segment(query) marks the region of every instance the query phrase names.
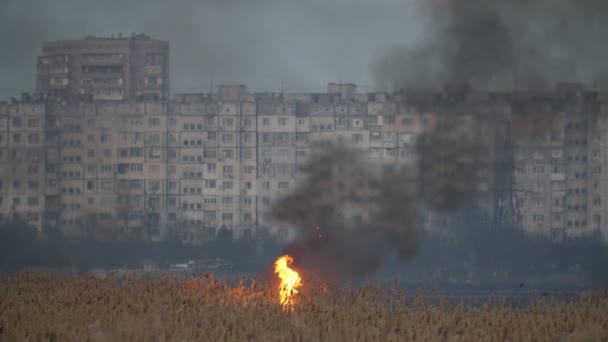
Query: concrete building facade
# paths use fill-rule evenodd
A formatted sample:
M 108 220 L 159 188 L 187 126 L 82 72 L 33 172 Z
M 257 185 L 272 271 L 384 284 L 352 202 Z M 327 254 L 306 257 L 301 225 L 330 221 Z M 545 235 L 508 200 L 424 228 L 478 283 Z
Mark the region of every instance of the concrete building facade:
M 445 117 L 457 117 L 459 122 L 476 123 L 460 133 L 455 129 L 454 139 L 463 139 L 484 147 L 491 166 L 481 174 L 471 175 L 480 194 L 478 201 L 490 215 L 499 216 L 505 205 L 505 193 L 512 201 L 509 214 L 527 232 L 561 238 L 608 233 L 605 222 L 608 214 L 607 142 L 608 118 L 608 96 L 580 89 L 562 88 L 550 93 L 502 94 L 459 93 L 411 94 L 357 93 L 355 85 L 329 85 L 327 93 L 302 94 L 249 93 L 243 85 L 221 86 L 212 94 L 178 94 L 170 100 L 91 100 L 87 95 L 63 101 L 39 97 L 0 105 L 0 211 L 4 217 L 20 218 L 38 226 L 57 225 L 70 234 L 89 236 L 116 236 L 157 239 L 173 234 L 191 243 L 213 238 L 221 227 L 232 229 L 236 235 L 249 235 L 267 229 L 286 237 L 290 229 L 274 223 L 270 215 L 271 204 L 306 180 L 311 150 L 332 141 L 342 141 L 357 147 L 373 165 L 416 165 L 420 152 L 415 145 L 417 136 L 426 130 L 436 129 Z M 450 225 L 448 221 L 430 219 L 428 225 L 435 230 Z M 512 171 L 506 169 L 507 156 L 512 156 Z
M 41 56 L 38 57 L 36 84 L 36 90 L 40 93 L 61 95 L 74 94 L 86 94 L 100 100 L 122 100 L 135 99 L 139 97 L 155 97 L 166 100 L 169 96 L 169 44 L 165 41 L 153 40 L 142 34 L 133 34 L 129 36 L 116 35 L 109 38 L 90 36 L 80 40 L 68 40 L 43 43 Z

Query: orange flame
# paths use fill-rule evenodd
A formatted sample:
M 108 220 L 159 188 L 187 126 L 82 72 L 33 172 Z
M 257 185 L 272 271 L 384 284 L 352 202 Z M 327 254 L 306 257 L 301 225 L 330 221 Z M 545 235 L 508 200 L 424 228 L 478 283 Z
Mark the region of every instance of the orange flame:
M 281 306 L 285 309 L 289 309 L 293 301 L 294 296 L 298 293 L 298 289 L 302 286 L 300 275 L 294 270 L 289 267 L 293 263 L 293 258 L 288 255 L 284 255 L 275 260 L 275 272 L 278 276 L 280 280 L 279 295 Z

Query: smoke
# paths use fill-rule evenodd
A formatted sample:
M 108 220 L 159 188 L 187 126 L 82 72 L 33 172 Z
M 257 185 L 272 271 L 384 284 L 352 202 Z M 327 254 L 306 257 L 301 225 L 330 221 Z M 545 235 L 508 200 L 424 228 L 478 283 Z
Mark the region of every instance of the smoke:
M 405 260 L 416 254 L 422 235 L 422 231 L 414 203 L 415 191 L 414 184 L 408 177 L 409 173 L 399 168 L 376 167 L 361 157 L 362 152 L 338 143 L 315 150 L 311 158 L 309 179 L 294 191 L 278 201 L 274 206 L 272 212 L 275 219 L 297 225 L 299 229 L 296 241 L 286 247 L 286 252 L 293 255 L 298 267 L 305 269 L 313 269 L 317 276 L 333 278 L 350 278 L 371 275 L 379 268 L 388 256 L 396 255 Z
M 608 2 L 601 0 L 513 0 L 509 1 L 493 0 L 418 0 L 415 7 L 424 22 L 424 33 L 417 37 L 416 43 L 393 47 L 374 62 L 377 84 L 408 89 L 436 89 L 446 82 L 468 82 L 478 89 L 500 90 L 521 89 L 545 89 L 560 81 L 578 82 L 608 88 L 608 66 L 604 61 L 607 50 L 602 40 L 608 33 L 608 22 L 604 19 L 608 10 Z
M 507 140 L 507 122 L 497 113 L 491 116 L 483 116 L 473 110 L 463 112 L 456 109 L 448 112 L 439 113 L 435 116 L 433 124 L 419 134 L 416 143 L 416 149 L 418 173 L 418 197 L 434 209 L 441 210 L 453 210 L 474 203 L 486 194 L 496 190 L 495 168 L 499 167 L 500 163 L 508 161 L 511 156 L 512 150 L 504 148 Z M 506 173 L 510 170 L 500 170 Z
M 414 163 L 376 164 L 368 158 L 367 153 L 341 144 L 324 144 L 315 150 L 310 161 L 310 174 L 306 181 L 298 186 L 295 191 L 280 199 L 273 206 L 272 214 L 277 221 L 291 223 L 299 229 L 296 241 L 287 246 L 285 252 L 293 255 L 298 267 L 323 277 L 338 278 L 355 278 L 375 274 L 390 256 L 396 255 L 402 260 L 408 260 L 417 255 L 424 235 L 419 210 L 442 212 L 453 214 L 462 208 L 473 207 L 488 198 L 482 196 L 492 194 L 496 187 L 495 168 L 511 154 L 503 149 L 507 137 L 506 122 L 502 116 L 476 114 L 467 106 L 451 104 L 449 113 L 441 113 L 429 119 L 428 126 L 418 135 L 414 150 Z
M 40 53 L 42 41 L 82 38 L 87 35 L 108 36 L 119 32 L 128 35 L 132 32 L 144 33 L 154 38 L 169 41 L 171 50 L 170 63 L 172 92 L 208 92 L 212 85 L 234 83 L 247 85 L 252 91 L 280 91 L 282 85 L 286 91 L 323 92 L 329 80 L 348 79 L 361 85 L 371 84 L 373 79 L 369 65 L 373 52 L 397 43 L 403 38 L 401 32 L 412 32 L 415 22 L 408 20 L 407 4 L 399 0 L 380 0 L 372 2 L 367 0 L 282 0 L 180 0 L 170 5 L 161 0 L 78 0 L 2 0 L 0 4 L 0 45 L 0 98 L 26 91 L 34 91 L 36 58 Z

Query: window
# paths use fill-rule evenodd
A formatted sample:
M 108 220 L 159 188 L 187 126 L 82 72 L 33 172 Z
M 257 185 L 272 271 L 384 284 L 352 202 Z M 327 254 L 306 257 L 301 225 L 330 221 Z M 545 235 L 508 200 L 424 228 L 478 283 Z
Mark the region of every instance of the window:
M 380 141 L 381 139 L 381 134 L 378 132 L 370 132 L 370 141 Z
M 215 222 L 216 220 L 216 212 L 214 211 L 205 211 L 203 215 L 204 220 L 210 222 L 208 221 Z
M 233 166 L 225 165 L 227 166 L 223 166 L 223 173 L 226 174 L 232 174 L 233 172 Z
M 308 134 L 309 133 L 296 133 L 296 142 L 308 142 L 309 139 Z
M 232 143 L 234 139 L 234 138 L 233 134 L 222 134 L 222 142 L 225 143 Z
M 233 198 L 231 197 L 223 197 L 222 200 L 222 204 L 225 205 L 229 205 L 229 206 L 233 204 Z
M 101 173 L 106 173 L 108 174 L 113 172 L 113 166 L 111 165 L 102 165 L 101 168 Z
M 160 118 L 149 118 L 148 123 L 149 121 L 149 126 L 159 126 L 160 124 Z
M 234 153 L 233 150 L 222 150 L 222 158 L 227 159 L 232 159 L 234 157 Z
M 243 152 L 243 158 L 246 159 L 251 159 L 252 157 L 252 149 L 244 149 Z
M 222 213 L 222 220 L 225 221 L 232 221 L 233 217 L 233 213 Z
M 159 191 L 160 189 L 160 182 L 158 181 L 150 181 L 149 186 L 149 190 L 152 191 Z
M 40 125 L 40 119 L 38 118 L 29 118 L 28 121 L 28 126 L 33 128 L 35 127 L 39 127 Z
M 544 222 L 544 215 L 540 214 L 534 214 L 533 217 L 533 221 L 539 223 Z
M 287 123 L 288 119 L 286 118 L 279 118 L 278 120 L 278 124 L 279 126 L 283 126 L 287 125 Z
M 223 181 L 222 184 L 222 189 L 232 189 L 233 187 L 233 182 L 231 181 Z
M 39 198 L 37 197 L 28 197 L 27 202 L 28 205 L 31 206 L 38 206 L 39 204 Z
M 275 167 L 276 173 L 281 175 L 285 175 L 290 173 L 290 169 L 289 165 L 276 165 Z
M 216 164 L 214 163 L 208 163 L 207 166 L 207 172 L 210 173 L 215 173 L 216 169 Z
M 287 190 L 289 187 L 289 182 L 279 182 L 278 184 L 278 188 L 282 190 Z
M 113 184 L 114 184 L 113 181 L 107 180 L 102 180 L 100 186 L 101 189 L 105 191 L 112 191 L 114 187 Z
M 213 159 L 217 158 L 217 150 L 213 149 L 205 149 L 204 152 L 204 158 Z
M 143 148 L 130 148 L 130 153 L 131 157 L 142 157 L 143 155 Z
M 21 141 L 21 135 L 19 134 L 13 134 L 13 142 L 16 143 L 20 143 Z
M 205 188 L 214 189 L 216 188 L 216 181 L 214 180 L 205 180 Z
M 596 166 L 594 169 L 594 173 L 597 174 L 601 174 L 602 172 L 602 167 L 600 166 Z
M 141 189 L 142 185 L 142 181 L 138 180 L 131 180 L 129 185 L 130 189 Z
M 21 126 L 21 118 L 13 118 L 12 123 L 13 121 L 13 127 L 16 128 L 20 128 Z
M 28 174 L 37 174 L 39 171 L 39 166 L 37 165 L 29 165 L 28 168 Z
M 247 165 L 245 166 L 244 167 L 244 173 L 246 174 L 250 174 L 254 173 L 255 167 L 256 166 Z
M 269 126 L 270 124 L 270 118 L 263 118 L 262 123 L 265 126 Z
M 244 221 L 247 222 L 252 222 L 252 214 L 250 213 L 245 213 L 243 217 Z M 251 231 L 252 230 L 248 229 L 244 231 L 246 236 L 250 236 L 251 235 Z
M 102 221 L 107 221 L 111 220 L 112 215 L 110 214 L 112 213 L 99 213 L 99 219 Z

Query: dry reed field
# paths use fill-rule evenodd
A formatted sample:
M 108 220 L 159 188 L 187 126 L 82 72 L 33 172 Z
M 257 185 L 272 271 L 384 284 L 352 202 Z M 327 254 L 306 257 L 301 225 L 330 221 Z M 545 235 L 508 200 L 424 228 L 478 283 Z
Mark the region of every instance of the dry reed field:
M 192 280 L 181 280 L 170 277 L 153 278 L 131 275 L 113 276 L 102 279 L 92 276 L 60 275 L 44 275 L 31 272 L 0 276 L 0 340 L 5 341 L 608 341 L 608 292 L 585 295 L 570 302 L 535 301 L 526 307 L 515 308 L 502 299 L 476 305 L 450 305 L 441 300 L 431 302 L 420 291 L 410 295 L 396 284 L 388 286 L 366 286 L 356 289 L 338 288 L 304 279 L 300 290 L 289 307 L 280 305 L 278 284 L 245 282 L 233 286 L 215 280 L 210 276 Z

